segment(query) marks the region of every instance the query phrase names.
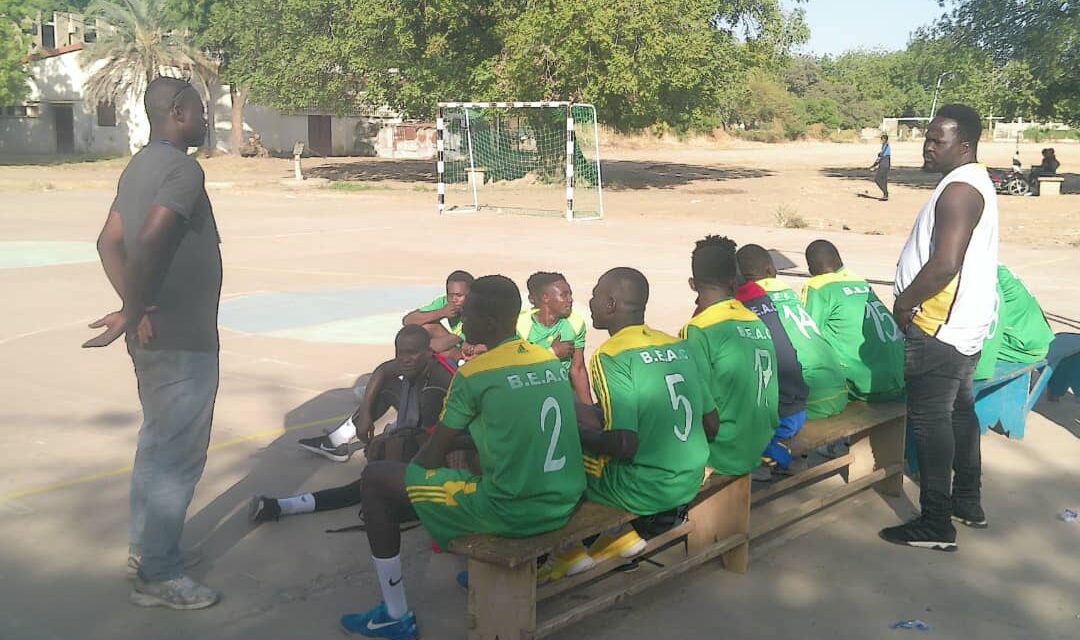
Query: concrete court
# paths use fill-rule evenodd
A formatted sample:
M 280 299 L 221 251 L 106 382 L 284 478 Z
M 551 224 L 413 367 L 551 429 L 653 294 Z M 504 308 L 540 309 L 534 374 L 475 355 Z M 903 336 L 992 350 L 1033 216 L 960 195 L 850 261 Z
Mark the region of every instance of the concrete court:
M 213 639 L 338 637 L 337 616 L 369 606 L 379 599 L 365 537 L 359 533 L 324 534 L 324 530 L 356 523 L 354 509 L 252 527 L 246 521 L 247 500 L 255 493 L 279 495 L 353 480 L 364 459 L 337 466 L 299 451 L 293 441 L 334 425 L 353 408 L 352 384 L 392 352 L 389 345 L 312 341 L 341 335 L 314 330 L 295 338 L 222 328 L 222 381 L 208 466 L 189 514 L 186 544 L 199 548 L 204 559 L 191 573 L 225 592 L 221 604 L 201 612 L 144 611 L 128 604 L 123 568 L 126 548 L 128 472 L 140 417 L 130 363 L 121 346 L 90 353 L 77 348 L 91 333 L 83 325 L 117 306 L 99 265 L 86 262 L 0 270 L 0 290 L 10 302 L 0 320 L 0 381 L 0 469 L 0 639 L 11 640 Z M 739 577 L 709 566 L 664 584 L 561 634 L 559 638 L 891 638 L 919 632 L 891 631 L 889 622 L 918 617 L 933 625 L 925 638 L 1062 639 L 1080 636 L 1080 526 L 1055 519 L 1064 507 L 1079 507 L 1080 402 L 1070 397 L 1059 405 L 1042 404 L 1030 418 L 1025 441 L 1009 441 L 993 433 L 984 438 L 985 502 L 992 525 L 986 532 L 960 531 L 961 551 L 950 555 L 891 547 L 877 540 L 876 530 L 912 513 L 917 488 L 907 483 L 909 499 L 888 503 L 870 491 L 756 545 L 749 575 Z M 802 248 L 817 236 L 836 241 L 851 268 L 869 278 L 889 280 L 903 237 L 744 227 L 697 218 L 618 218 L 570 226 L 558 220 L 513 217 L 435 218 L 428 193 L 406 208 L 382 195 L 212 191 L 224 245 L 225 275 L 223 312 L 259 293 L 371 287 L 413 287 L 427 295 L 452 268 L 505 273 L 520 283 L 537 268 L 565 271 L 583 307 L 596 277 L 608 267 L 626 264 L 640 267 L 652 281 L 649 323 L 674 332 L 691 311 L 693 296 L 686 286 L 692 242 L 709 231 L 780 250 L 803 269 Z M 112 194 L 104 191 L 5 194 L 0 207 L 0 241 L 94 241 Z M 425 638 L 463 638 L 464 593 L 453 584 L 456 559 L 429 554 L 427 538 L 416 530 L 405 535 L 406 583 Z M 1051 312 L 1074 321 L 1080 318 L 1080 251 L 1010 246 L 1006 241 L 1001 254 Z M 915 208 L 890 208 L 890 214 L 914 217 Z M 287 306 L 264 313 L 290 315 Z M 592 330 L 590 352 L 601 338 Z

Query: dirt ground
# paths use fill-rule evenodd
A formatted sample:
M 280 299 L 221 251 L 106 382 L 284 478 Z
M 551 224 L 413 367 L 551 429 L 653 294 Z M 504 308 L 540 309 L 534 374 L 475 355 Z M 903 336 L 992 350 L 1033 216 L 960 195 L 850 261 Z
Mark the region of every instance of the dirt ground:
M 0 640 L 148 640 L 335 637 L 338 615 L 370 606 L 379 598 L 366 540 L 358 533 L 328 534 L 324 531 L 357 523 L 353 508 L 251 527 L 245 509 L 254 494 L 281 495 L 354 481 L 363 465 L 363 456 L 335 465 L 299 450 L 294 441 L 337 425 L 354 407 L 353 384 L 392 354 L 388 336 L 359 343 L 342 338 L 340 324 L 366 312 L 332 313 L 372 292 L 392 320 L 422 302 L 452 269 L 506 274 L 520 283 L 536 269 L 565 271 L 582 307 L 596 278 L 611 266 L 636 265 L 650 278 L 649 323 L 673 332 L 687 320 L 694 299 L 686 284 L 693 240 L 715 232 L 777 250 L 801 272 L 803 247 L 818 236 L 835 241 L 852 269 L 870 279 L 890 282 L 904 234 L 929 191 L 916 165 L 918 147 L 898 144 L 895 195 L 887 205 L 858 195 L 874 186 L 857 172 L 876 154 L 876 146 L 799 144 L 712 149 L 697 145 L 610 149 L 606 220 L 572 225 L 558 219 L 484 215 L 436 216 L 430 162 L 381 160 L 304 161 L 309 175 L 351 180 L 369 187 L 351 192 L 279 184 L 292 174 L 288 161 L 217 158 L 204 162 L 223 243 L 224 272 L 221 381 L 208 465 L 190 510 L 185 542 L 203 557 L 192 573 L 225 593 L 222 603 L 201 613 L 145 610 L 128 605 L 124 575 L 129 475 L 140 417 L 130 360 L 119 345 L 93 353 L 79 349 L 89 322 L 118 304 L 91 252 L 124 161 L 52 166 L 0 166 L 0 250 L 16 255 L 34 243 L 83 243 L 91 256 L 49 266 L 0 268 L 0 291 L 8 302 L 0 322 L 0 523 Z M 711 564 L 631 599 L 557 637 L 626 639 L 731 637 L 892 638 L 889 622 L 920 617 L 933 626 L 927 638 L 1072 639 L 1080 626 L 1080 526 L 1056 519 L 1063 508 L 1080 508 L 1080 402 L 1070 396 L 1059 404 L 1039 403 L 1021 441 L 990 434 L 983 439 L 985 504 L 992 524 L 986 532 L 961 531 L 958 554 L 938 554 L 883 545 L 876 531 L 914 513 L 918 489 L 908 481 L 906 498 L 891 501 L 867 492 L 756 545 L 747 576 L 728 575 Z M 1057 198 L 1002 198 L 1002 257 L 1040 299 L 1056 331 L 1080 331 L 1079 261 L 1076 194 Z M 454 585 L 455 559 L 430 554 L 429 541 L 419 531 L 406 534 L 403 550 L 409 596 L 427 639 L 464 637 L 464 593 Z M 805 229 L 778 228 L 774 217 L 779 206 L 794 210 L 811 224 Z M 986 145 L 982 154 L 994 165 L 1007 167 L 1012 147 Z M 1057 146 L 1065 170 L 1080 162 L 1076 147 Z M 588 353 L 604 338 L 590 329 Z M 890 303 L 889 286 L 879 285 L 879 294 Z

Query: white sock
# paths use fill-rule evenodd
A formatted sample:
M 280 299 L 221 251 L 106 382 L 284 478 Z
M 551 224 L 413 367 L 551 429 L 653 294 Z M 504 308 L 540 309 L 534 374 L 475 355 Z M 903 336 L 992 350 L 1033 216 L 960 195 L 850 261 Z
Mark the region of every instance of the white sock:
M 393 618 L 400 619 L 408 612 L 401 565 L 401 556 L 399 554 L 391 558 L 373 558 L 381 590 L 388 614 Z
M 292 515 L 296 514 L 309 513 L 315 511 L 315 501 L 314 496 L 310 493 L 306 493 L 300 495 L 281 498 L 277 499 L 282 515 Z
M 350 416 L 350 418 L 328 435 L 331 445 L 335 447 L 345 444 L 357 436 L 357 430 Z

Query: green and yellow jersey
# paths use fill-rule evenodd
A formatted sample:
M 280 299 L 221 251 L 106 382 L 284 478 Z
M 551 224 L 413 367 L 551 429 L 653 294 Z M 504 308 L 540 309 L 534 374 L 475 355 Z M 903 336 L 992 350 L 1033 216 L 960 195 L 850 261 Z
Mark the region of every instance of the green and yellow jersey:
M 519 317 L 516 329 L 519 337 L 533 344 L 549 349 L 555 340 L 572 342 L 575 349 L 584 349 L 586 341 L 586 321 L 577 311 L 572 311 L 567 318 L 561 318 L 550 326 L 545 326 L 537 319 L 538 309 L 534 308 L 523 312 Z M 571 356 L 562 360 L 563 368 L 568 372 L 573 358 Z
M 835 272 L 811 277 L 807 282 L 803 291 L 803 305 L 827 342 L 837 354 L 852 397 L 856 399 L 870 401 L 884 401 L 897 399 L 904 392 L 904 340 L 889 310 L 880 300 L 866 281 L 843 267 Z
M 986 379 L 992 377 L 997 362 L 1032 363 L 1045 357 L 1054 335 L 1039 304 L 1019 279 L 1005 265 L 999 265 L 997 271 L 997 313 L 982 347 L 982 352 L 974 375 L 975 379 Z
M 585 488 L 585 477 L 573 395 L 567 374 L 550 352 L 515 337 L 472 359 L 460 368 L 452 380 L 440 421 L 451 429 L 468 430 L 477 448 L 482 476 L 472 479 L 473 491 L 479 495 L 471 499 L 472 505 L 482 501 L 482 527 L 473 530 L 500 535 L 528 536 L 558 528 L 569 519 Z M 420 484 L 406 488 L 414 505 L 428 498 L 436 501 L 453 498 L 453 492 Z
M 603 415 L 604 431 L 627 430 L 637 433 L 638 448 L 632 460 L 615 460 L 603 455 L 586 454 L 584 458 L 587 481 L 586 497 L 590 500 L 617 507 L 638 515 L 652 515 L 691 502 L 700 487 L 704 468 L 710 453 L 702 424 L 702 415 L 715 409 L 711 396 L 702 388 L 700 375 L 684 341 L 640 324 L 623 328 L 600 346 L 591 359 L 591 379 Z
M 444 318 L 442 322 L 449 332 L 458 336 L 463 336 L 462 327 L 461 315 L 459 314 L 449 318 Z M 436 298 L 426 305 L 419 308 L 418 311 L 425 312 L 438 311 L 447 305 L 447 297 L 443 295 Z
M 782 325 L 796 352 L 802 368 L 803 378 L 809 388 L 807 403 L 807 419 L 819 419 L 838 414 L 846 407 L 848 400 L 847 384 L 837 353 L 823 337 L 819 328 L 802 304 L 798 295 L 779 278 L 768 278 L 757 281 L 775 305 Z
M 709 465 L 718 473 L 737 475 L 748 473 L 760 464 L 762 453 L 773 436 L 779 420 L 779 393 L 775 366 L 776 356 L 769 330 L 756 314 L 734 298 L 714 303 L 693 317 L 681 333 L 704 381 L 706 387 L 717 407 L 720 425 L 717 437 L 710 445 Z

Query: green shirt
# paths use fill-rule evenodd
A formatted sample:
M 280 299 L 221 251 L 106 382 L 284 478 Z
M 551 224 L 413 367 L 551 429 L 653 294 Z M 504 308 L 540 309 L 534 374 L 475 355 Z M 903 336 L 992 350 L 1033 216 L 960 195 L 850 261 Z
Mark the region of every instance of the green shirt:
M 542 324 L 536 317 L 539 310 L 534 308 L 521 313 L 516 327 L 519 337 L 533 344 L 549 349 L 555 340 L 572 342 L 575 349 L 585 349 L 586 323 L 583 317 L 573 310 L 567 318 L 561 318 L 549 327 Z M 562 360 L 564 370 L 569 371 L 572 360 L 572 355 Z
M 997 277 L 998 312 L 986 338 L 975 374 L 975 379 L 992 378 L 997 361 L 1029 364 L 1046 357 L 1054 335 L 1039 304 L 1019 279 L 1003 265 L 998 265 Z
M 584 454 L 588 499 L 620 508 L 638 515 L 651 515 L 691 502 L 700 487 L 709 451 L 701 416 L 715 409 L 714 403 L 701 384 L 701 378 L 684 341 L 642 325 L 624 327 L 604 343 L 593 355 L 590 368 L 594 389 L 602 411 L 605 431 L 624 430 L 637 433 L 638 448 L 631 460 L 616 460 L 604 455 Z
M 693 317 L 683 329 L 681 334 L 717 407 L 720 425 L 717 437 L 710 445 L 709 465 L 718 473 L 737 475 L 748 473 L 760 464 L 763 451 L 773 436 L 779 420 L 779 393 L 775 366 L 776 356 L 769 330 L 756 314 L 734 298 L 712 304 Z
M 447 318 L 443 318 L 443 322 L 450 333 L 459 336 L 463 336 L 462 331 L 462 327 L 461 314 Z M 447 297 L 444 295 L 436 298 L 430 303 L 419 308 L 418 311 L 425 312 L 438 311 L 445 307 L 447 303 Z
M 848 400 L 846 380 L 837 353 L 824 339 L 819 328 L 802 304 L 797 294 L 778 278 L 759 279 L 758 284 L 765 290 L 776 307 L 782 325 L 796 351 L 809 392 L 806 404 L 808 419 L 819 419 L 838 414 L 846 407 Z
M 573 396 L 567 376 L 550 352 L 515 337 L 472 359 L 459 369 L 451 382 L 440 422 L 450 428 L 468 431 L 475 442 L 482 471 L 479 488 L 490 501 L 489 509 L 505 522 L 514 522 L 522 535 L 549 530 L 551 521 L 565 521 L 579 501 L 585 487 L 585 478 Z
M 822 274 L 809 279 L 803 291 L 803 304 L 824 338 L 837 352 L 852 398 L 869 401 L 882 401 L 897 399 L 904 392 L 904 339 L 889 310 L 879 299 L 866 281 L 842 267 L 834 273 Z

